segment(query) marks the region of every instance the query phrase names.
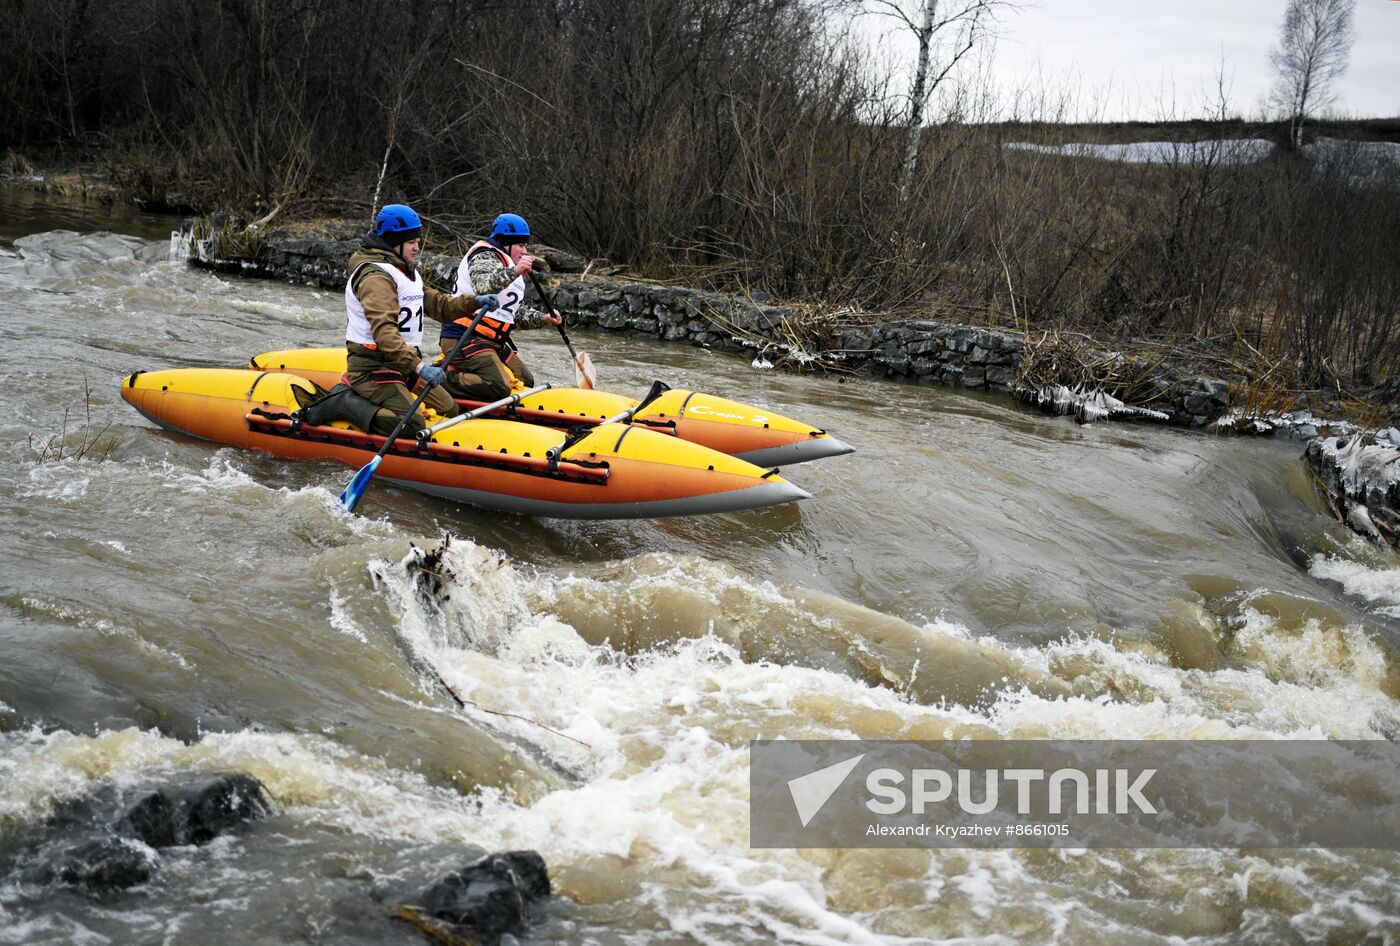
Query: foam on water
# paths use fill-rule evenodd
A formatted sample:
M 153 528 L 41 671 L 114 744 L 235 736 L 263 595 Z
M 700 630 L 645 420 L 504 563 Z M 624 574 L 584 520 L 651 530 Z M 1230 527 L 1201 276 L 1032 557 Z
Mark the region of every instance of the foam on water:
M 65 798 L 163 771 L 246 771 L 266 783 L 285 817 L 349 837 L 541 851 L 566 894 L 584 904 L 628 900 L 670 936 L 710 942 L 890 943 L 931 938 L 1086 943 L 1237 934 L 1266 939 L 1290 916 L 1303 937 L 1400 922 L 1400 906 L 1385 884 L 1392 867 L 1312 851 L 1262 857 L 1214 851 L 1122 852 L 934 851 L 762 851 L 748 848 L 748 742 L 755 738 L 1374 738 L 1398 731 L 1386 654 L 1360 629 L 1313 618 L 1285 623 L 1253 601 L 1230 627 L 1200 614 L 1228 662 L 1212 669 L 1178 666 L 1166 649 L 1140 639 L 1080 636 L 1033 648 L 977 636 L 949 615 L 881 637 L 960 654 L 975 652 L 1008 669 L 1005 684 L 986 705 L 919 703 L 908 689 L 814 666 L 745 656 L 758 648 L 745 623 L 838 628 L 853 649 L 880 647 L 867 624 L 877 616 L 693 557 L 650 555 L 607 566 L 602 576 L 537 572 L 457 538 L 443 555 L 448 599 L 426 595 L 414 569 L 395 562 L 372 561 L 375 591 L 393 618 L 393 631 L 425 673 L 431 668 L 467 701 L 464 724 L 506 733 L 571 773 L 567 784 L 524 803 L 492 789 L 466 796 L 316 735 L 246 731 L 204 735 L 191 745 L 136 729 L 81 735 L 33 731 L 0 735 L 0 824 L 33 824 Z M 225 454 L 194 471 L 155 462 L 134 471 L 187 493 L 330 507 L 311 489 L 265 488 Z M 644 639 L 577 630 L 563 615 L 596 612 L 647 622 L 660 614 L 697 614 L 702 633 Z M 328 594 L 331 626 L 362 641 L 386 629 L 355 620 L 340 590 Z M 1041 676 L 1061 682 L 1058 695 L 1026 683 Z M 914 676 L 936 676 L 950 670 L 930 659 Z M 372 538 L 396 535 L 380 523 Z
M 895 942 L 873 928 L 919 935 L 988 937 L 1010 910 L 1048 941 L 1078 941 L 1085 909 L 1128 936 L 1159 928 L 1192 935 L 1237 929 L 1238 911 L 1203 901 L 1183 910 L 1177 902 L 1208 881 L 1217 896 L 1230 899 L 1240 856 L 1228 852 L 1142 853 L 1141 861 L 1157 865 L 1161 890 L 1139 894 L 1138 915 L 1115 916 L 1115 903 L 1086 904 L 1079 886 L 1050 884 L 1040 863 L 1072 857 L 1064 852 L 912 852 L 941 894 L 938 917 L 919 915 L 920 896 L 893 896 L 888 908 L 852 917 L 868 891 L 858 877 L 818 866 L 828 859 L 876 863 L 889 852 L 750 851 L 747 836 L 747 742 L 754 738 L 956 738 L 971 734 L 1009 738 L 1378 738 L 1398 730 L 1384 653 L 1360 629 L 1310 622 L 1290 632 L 1263 611 L 1250 608 L 1225 645 L 1233 663 L 1219 670 L 1178 669 L 1165 655 L 1111 640 L 1071 639 L 1043 648 L 1015 648 L 986 637 L 975 642 L 1014 664 L 1067 681 L 1075 693 L 1061 698 L 1039 695 L 1013 681 L 988 708 L 918 705 L 895 690 L 817 668 L 744 661 L 734 643 L 712 635 L 676 640 L 631 654 L 585 640 L 564 621 L 536 607 L 600 592 L 588 578 L 525 576 L 500 558 L 459 539 L 443 563 L 458 579 L 444 604 L 423 597 L 403 569 L 378 565 L 382 590 L 399 616 L 399 634 L 463 696 L 489 710 L 526 717 L 582 743 L 565 740 L 522 721 L 498 720 L 581 774 L 582 781 L 523 807 L 498 794 L 483 800 L 476 836 L 498 846 L 535 846 L 556 866 L 607 856 L 634 865 L 642 876 L 684 876 L 684 880 L 646 886 L 646 895 L 675 932 L 716 944 L 761 934 L 801 942 Z M 697 567 L 672 568 L 652 557 L 635 562 L 639 575 L 612 587 L 616 595 L 681 586 L 693 595 L 742 593 L 744 580 L 715 574 L 705 593 L 692 591 Z M 754 609 L 796 601 L 767 582 L 747 582 Z M 945 618 L 919 629 L 926 635 L 970 642 L 968 630 Z M 1106 853 L 1085 852 L 1082 870 L 1105 872 Z M 1367 911 L 1388 900 L 1362 899 Z M 1319 883 L 1315 877 L 1303 886 L 1310 897 Z
M 38 463 L 30 467 L 27 474 L 27 482 L 19 485 L 17 493 L 20 497 L 28 499 L 42 499 L 63 503 L 76 503 L 84 499 L 91 481 L 88 471 L 91 466 L 80 460 L 62 460 L 58 461 Z
M 1358 596 L 1375 605 L 1378 612 L 1393 617 L 1400 617 L 1400 566 L 1391 566 L 1370 564 L 1334 555 L 1320 553 L 1313 556 L 1309 563 L 1309 571 L 1314 577 L 1339 583 L 1347 594 Z
M 212 455 L 201 470 L 181 467 L 167 460 L 155 461 L 141 459 L 119 465 L 169 494 L 176 494 L 180 499 L 168 500 L 173 504 L 183 503 L 188 497 L 217 496 L 231 513 L 252 515 L 262 520 L 272 515 L 285 519 L 313 517 L 310 529 L 324 529 L 336 535 L 350 534 L 365 539 L 398 537 L 402 532 L 386 519 L 348 512 L 339 501 L 340 479 L 332 479 L 332 485 L 270 486 L 250 475 L 240 464 L 247 461 L 248 454 L 225 448 Z M 333 478 L 342 476 L 342 468 L 334 466 Z M 346 467 L 343 475 L 346 482 L 353 473 Z

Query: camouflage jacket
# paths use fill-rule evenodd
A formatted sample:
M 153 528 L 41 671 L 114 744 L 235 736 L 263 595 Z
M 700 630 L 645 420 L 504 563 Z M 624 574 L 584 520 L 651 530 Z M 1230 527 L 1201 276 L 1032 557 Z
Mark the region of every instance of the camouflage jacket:
M 514 270 L 505 266 L 497 254 L 482 249 L 468 259 L 468 268 L 473 288 L 478 293 L 499 293 L 518 277 Z M 514 329 L 527 330 L 550 326 L 542 320 L 550 313 L 534 307 L 522 304 L 516 311 Z

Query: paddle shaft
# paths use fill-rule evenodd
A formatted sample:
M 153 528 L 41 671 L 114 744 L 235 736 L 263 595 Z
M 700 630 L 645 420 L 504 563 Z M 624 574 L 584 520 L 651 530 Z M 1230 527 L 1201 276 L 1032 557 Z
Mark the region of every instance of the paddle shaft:
M 529 278 L 538 295 L 544 302 L 547 308 L 554 312 L 555 308 L 550 298 L 536 277 L 533 270 L 529 274 Z M 556 326 L 575 364 L 578 362 L 578 354 L 575 350 L 565 330 L 561 315 L 561 322 Z
M 550 388 L 551 384 L 545 383 L 484 405 L 465 413 L 440 422 L 419 432 L 418 437 L 420 441 L 429 439 L 431 435 L 467 420 L 474 419 L 483 415 L 518 402 L 524 398 L 544 391 Z

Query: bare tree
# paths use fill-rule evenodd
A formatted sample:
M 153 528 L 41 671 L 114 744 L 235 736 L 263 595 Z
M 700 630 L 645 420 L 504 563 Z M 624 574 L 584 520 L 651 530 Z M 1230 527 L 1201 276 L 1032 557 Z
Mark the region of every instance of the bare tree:
M 1290 140 L 1296 148 L 1302 146 L 1304 123 L 1311 114 L 1329 104 L 1334 98 L 1333 83 L 1344 73 L 1353 39 L 1353 15 L 1357 0 L 1288 0 L 1278 46 L 1270 53 L 1270 60 L 1277 74 L 1271 101 L 1290 119 Z
M 1018 7 L 1012 0 L 867 0 L 859 2 L 862 12 L 892 18 L 915 35 L 918 50 L 905 133 L 900 192 L 902 197 L 907 194 L 918 165 L 919 147 L 928 100 L 959 63 L 984 39 L 989 38 L 998 11 Z

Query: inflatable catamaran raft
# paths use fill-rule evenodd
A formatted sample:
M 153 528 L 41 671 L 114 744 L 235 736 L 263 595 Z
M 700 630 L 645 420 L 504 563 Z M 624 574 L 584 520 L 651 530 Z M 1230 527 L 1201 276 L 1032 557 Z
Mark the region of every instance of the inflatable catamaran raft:
M 378 471 L 378 479 L 445 498 L 497 510 L 564 518 L 644 518 L 716 513 L 767 506 L 808 498 L 809 494 L 770 470 L 681 437 L 680 411 L 659 420 L 677 420 L 673 436 L 637 423 L 598 423 L 586 430 L 575 416 L 567 420 L 573 430 L 488 417 L 469 419 L 438 428 L 422 440 L 402 435 L 388 451 Z M 361 431 L 340 420 L 330 425 L 306 425 L 296 411 L 316 389 L 307 379 L 280 371 L 217 369 L 177 369 L 132 374 L 122 382 L 121 397 L 160 427 L 221 443 L 296 459 L 332 459 L 359 468 L 384 444 L 386 438 Z M 797 439 L 748 449 L 749 453 L 788 449 L 809 440 Z M 554 415 L 564 408 L 552 404 L 525 409 Z M 824 434 L 803 429 L 803 437 L 820 441 Z M 653 417 L 656 401 L 645 408 Z
M 853 448 L 819 429 L 747 404 L 694 391 L 669 389 L 647 404 L 631 418 L 631 424 L 719 451 L 763 467 L 783 466 L 851 453 Z M 602 391 L 573 388 L 549 388 L 487 415 L 563 429 L 594 425 L 639 405 L 636 399 Z M 346 372 L 346 349 L 340 348 L 298 349 L 268 352 L 254 356 L 249 363 L 253 370 L 282 372 L 305 378 L 329 390 Z M 480 409 L 484 402 L 459 399 L 462 410 Z

